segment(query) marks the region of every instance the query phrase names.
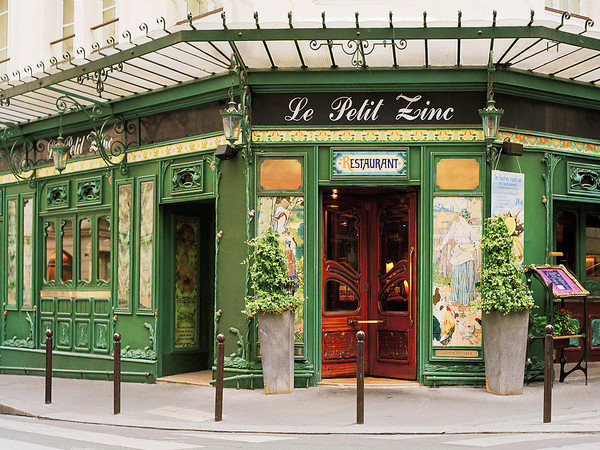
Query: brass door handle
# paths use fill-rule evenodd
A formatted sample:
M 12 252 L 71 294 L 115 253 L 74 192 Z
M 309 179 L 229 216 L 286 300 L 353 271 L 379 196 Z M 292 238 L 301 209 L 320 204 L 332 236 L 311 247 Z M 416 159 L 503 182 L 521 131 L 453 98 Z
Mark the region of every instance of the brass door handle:
M 414 324 L 412 314 L 412 295 L 413 273 L 413 263 L 414 247 L 411 247 L 409 255 L 410 259 L 409 260 L 409 278 L 410 286 L 408 292 L 408 300 L 409 318 L 411 326 Z
M 364 324 L 379 324 L 377 323 L 385 324 L 385 319 L 379 320 L 360 320 L 356 318 L 352 317 L 348 317 L 350 318 L 347 318 L 347 324 L 349 325 Z

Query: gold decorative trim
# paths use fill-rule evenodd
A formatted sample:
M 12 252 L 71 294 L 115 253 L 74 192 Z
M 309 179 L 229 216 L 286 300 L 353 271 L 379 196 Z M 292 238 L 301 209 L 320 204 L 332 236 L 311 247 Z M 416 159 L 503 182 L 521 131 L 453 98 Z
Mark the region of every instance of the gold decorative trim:
M 288 142 L 292 143 L 305 142 L 382 142 L 427 142 L 466 141 L 473 142 L 484 141 L 483 131 L 479 129 L 396 129 L 392 130 L 356 129 L 336 130 L 275 130 L 253 131 L 252 136 L 253 143 L 273 143 Z
M 184 154 L 206 150 L 216 149 L 218 145 L 226 143 L 223 135 L 214 137 L 155 147 L 134 151 L 127 153 L 127 159 L 129 163 Z M 96 169 L 105 168 L 107 164 L 100 158 L 76 160 L 68 162 L 63 174 L 74 173 Z M 36 170 L 36 177 L 51 177 L 57 174 L 53 166 L 48 166 Z M 0 184 L 14 183 L 18 181 L 11 173 L 0 176 Z M 118 163 L 123 156 L 112 158 L 113 163 Z M 26 172 L 22 175 L 28 177 L 31 172 Z
M 68 290 L 41 290 L 40 293 L 40 297 L 58 297 L 65 298 L 63 297 L 78 298 L 103 298 L 103 299 L 111 297 L 111 293 L 109 290 L 103 291 L 88 291 L 80 290 L 82 291 Z

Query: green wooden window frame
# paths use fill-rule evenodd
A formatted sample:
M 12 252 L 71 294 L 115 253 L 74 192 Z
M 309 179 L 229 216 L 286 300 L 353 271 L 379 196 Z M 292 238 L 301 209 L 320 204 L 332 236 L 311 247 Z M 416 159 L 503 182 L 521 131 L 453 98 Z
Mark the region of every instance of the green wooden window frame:
M 109 238 L 109 253 L 103 257 L 108 261 L 107 266 L 110 274 L 112 255 L 112 230 L 110 214 L 110 210 L 100 210 L 95 212 L 79 213 L 62 216 L 50 216 L 45 218 L 43 233 L 44 240 L 42 247 L 44 257 L 41 260 L 42 283 L 44 287 L 55 287 L 61 289 L 79 289 L 83 290 L 110 287 L 110 275 L 107 280 L 101 277 L 99 271 L 100 267 L 99 260 L 100 222 L 105 217 L 109 228 L 105 232 Z M 50 280 L 46 278 L 48 258 L 46 240 L 48 236 L 47 229 L 50 224 L 54 224 L 55 255 L 63 255 L 67 238 L 64 233 L 66 225 L 70 224 L 72 228 L 72 249 L 71 256 L 72 260 L 71 279 L 64 280 L 63 258 L 55 256 L 55 276 Z M 82 276 L 82 264 L 84 260 L 82 253 L 83 245 L 89 248 L 89 258 L 84 259 L 89 262 L 89 278 Z M 81 223 L 85 221 L 90 221 L 90 238 L 87 244 L 82 240 Z

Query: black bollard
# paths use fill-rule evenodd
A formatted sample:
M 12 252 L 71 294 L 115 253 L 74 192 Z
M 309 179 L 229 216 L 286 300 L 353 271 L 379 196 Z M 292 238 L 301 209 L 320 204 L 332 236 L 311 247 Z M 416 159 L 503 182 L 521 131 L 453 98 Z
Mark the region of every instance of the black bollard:
M 544 365 L 544 389 L 543 412 L 543 423 L 551 423 L 552 392 L 553 372 L 553 325 L 546 325 L 545 330 L 546 334 L 544 340 L 544 348 L 545 352 Z
M 358 331 L 356 337 L 357 335 L 357 424 L 364 424 L 364 350 L 364 345 L 365 333 L 362 331 Z
M 224 346 L 225 336 L 222 334 L 217 334 L 217 351 L 216 374 L 215 386 L 216 390 L 215 405 L 215 421 L 217 422 L 222 420 L 223 398 L 223 382 L 224 360 Z
M 46 362 L 45 385 L 45 403 L 49 405 L 52 401 L 52 337 L 53 333 L 52 330 L 48 329 L 46 331 L 47 340 L 46 338 Z
M 121 388 L 120 384 L 121 372 L 121 342 L 120 344 L 121 336 L 119 333 L 114 333 L 113 337 L 114 341 L 114 350 L 113 354 L 114 364 L 114 371 L 113 375 L 114 385 L 114 415 L 119 414 L 121 409 Z

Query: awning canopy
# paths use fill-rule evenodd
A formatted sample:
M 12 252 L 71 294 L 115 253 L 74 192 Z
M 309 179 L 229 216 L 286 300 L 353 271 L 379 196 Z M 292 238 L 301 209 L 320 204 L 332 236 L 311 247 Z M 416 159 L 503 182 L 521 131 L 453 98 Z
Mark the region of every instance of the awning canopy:
M 230 58 L 233 53 L 247 71 L 284 69 L 325 70 L 381 68 L 395 69 L 445 67 L 486 67 L 491 49 L 495 66 L 504 70 L 522 71 L 600 87 L 600 33 L 587 29 L 594 23 L 580 21 L 582 26 L 568 24 L 569 14 L 564 14 L 560 22 L 528 20 L 484 21 L 461 21 L 460 12 L 455 23 L 428 23 L 425 13 L 421 23 L 401 22 L 390 16 L 385 22 L 361 22 L 357 14 L 355 23 L 328 22 L 323 15 L 322 21 L 313 23 L 294 23 L 291 16 L 287 24 L 261 24 L 256 16 L 255 24 L 227 24 L 223 15 L 222 22 L 187 23 L 173 28 L 167 28 L 163 19 L 157 21 L 162 28 L 152 31 L 144 24 L 139 27 L 145 35 L 134 38 L 127 30 L 119 42 L 109 41 L 107 48 L 95 43 L 89 51 L 79 47 L 74 55 L 66 54 L 63 61 L 51 60 L 48 64 L 38 62 L 35 69 L 29 66 L 13 74 L 0 76 L 0 128 L 22 124 L 57 115 L 57 98 L 66 95 L 73 97 L 83 106 L 104 105 L 130 97 L 227 72 L 230 66 Z

